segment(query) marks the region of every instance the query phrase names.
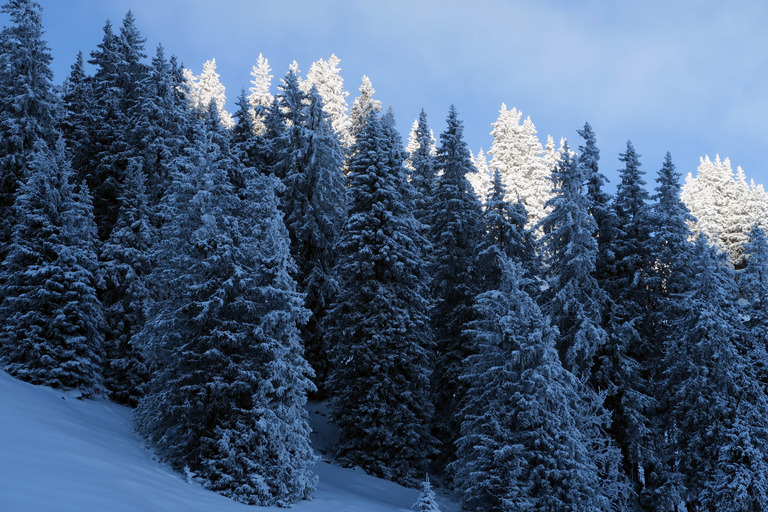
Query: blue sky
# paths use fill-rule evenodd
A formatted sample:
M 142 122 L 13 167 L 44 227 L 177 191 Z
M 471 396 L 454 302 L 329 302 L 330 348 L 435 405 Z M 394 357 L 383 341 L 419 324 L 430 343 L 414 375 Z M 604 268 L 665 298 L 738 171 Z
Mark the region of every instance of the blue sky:
M 588 120 L 597 134 L 602 169 L 615 187 L 619 155 L 630 138 L 640 154 L 650 188 L 667 149 L 683 174 L 695 170 L 701 154 L 728 156 L 758 182 L 768 183 L 768 162 L 763 161 L 764 148 L 768 147 L 768 33 L 764 25 L 768 15 L 768 1 L 551 0 L 523 1 L 499 0 L 456 1 L 452 0 L 219 0 L 38 0 L 43 5 L 47 39 L 52 49 L 57 83 L 65 77 L 79 49 L 88 54 L 100 41 L 106 18 L 118 28 L 125 13 L 132 9 L 152 55 L 158 42 L 198 74 L 205 60 L 215 58 L 230 99 L 249 86 L 250 71 L 260 52 L 269 59 L 277 82 L 295 58 L 304 73 L 313 61 L 335 54 L 341 59 L 342 74 L 353 99 L 363 74 L 370 75 L 380 101 L 393 107 L 404 138 L 421 108 L 425 109 L 436 134 L 442 131 L 449 104 L 455 104 L 464 122 L 467 141 L 473 151 L 491 146 L 489 132 L 502 102 L 531 116 L 543 142 L 547 134 L 568 138 L 573 147 L 581 143 L 575 131 Z

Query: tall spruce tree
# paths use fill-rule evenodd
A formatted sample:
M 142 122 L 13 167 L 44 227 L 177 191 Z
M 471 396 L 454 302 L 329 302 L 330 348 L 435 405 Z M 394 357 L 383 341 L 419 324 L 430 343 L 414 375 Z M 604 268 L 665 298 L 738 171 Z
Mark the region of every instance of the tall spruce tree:
M 11 240 L 15 194 L 26 173 L 26 169 L 38 141 L 44 141 L 52 151 L 58 138 L 56 123 L 58 101 L 53 91 L 53 73 L 50 67 L 52 60 L 49 47 L 43 39 L 42 6 L 33 0 L 9 0 L 2 5 L 0 12 L 8 16 L 10 24 L 0 30 L 0 262 L 5 256 Z
M 407 484 L 415 484 L 423 473 L 433 446 L 429 432 L 431 413 L 429 388 L 433 343 L 429 322 L 428 282 L 419 222 L 415 220 L 402 157 L 402 144 L 373 112 L 353 145 L 349 167 L 351 200 L 350 215 L 337 246 L 339 259 L 336 267 L 340 282 L 340 292 L 328 316 L 332 368 L 328 384 L 334 422 L 339 426 L 341 436 L 336 454 L 343 463 L 358 465 L 373 474 Z
M 541 222 L 543 235 L 539 242 L 548 286 L 542 295 L 542 303 L 559 331 L 557 346 L 563 365 L 582 380 L 590 375 L 596 354 L 607 343 L 607 336 L 602 326 L 602 318 L 607 301 L 607 296 L 594 277 L 597 253 L 597 242 L 594 236 L 594 220 L 589 212 L 587 199 L 584 194 L 585 180 L 566 143 L 558 164 L 552 172 L 553 196 L 546 205 L 552 210 Z
M 311 495 L 317 482 L 310 469 L 314 462 L 304 404 L 311 388 L 311 369 L 303 358 L 298 327 L 308 316 L 291 274 L 293 264 L 288 248 L 288 238 L 278 210 L 273 179 L 265 177 L 248 179 L 240 192 L 232 183 L 232 176 L 250 175 L 247 169 L 231 170 L 238 162 L 227 156 L 215 107 L 207 119 L 198 122 L 193 146 L 189 147 L 163 202 L 167 222 L 161 227 L 161 240 L 153 254 L 158 264 L 151 277 L 155 299 L 139 341 L 143 352 L 155 368 L 146 396 L 141 400 L 135 414 L 136 427 L 177 470 L 186 470 L 206 487 L 244 503 L 285 506 Z
M 477 319 L 471 323 L 468 332 L 473 342 L 474 354 L 468 358 L 462 378 L 470 384 L 462 411 L 461 436 L 457 442 L 458 459 L 454 464 L 457 484 L 462 494 L 462 509 L 469 511 L 540 510 L 607 510 L 608 499 L 600 494 L 598 457 L 591 453 L 590 437 L 592 426 L 584 415 L 590 411 L 584 407 L 580 381 L 563 367 L 555 348 L 556 331 L 525 290 L 528 286 L 521 264 L 505 257 L 502 264 L 502 279 L 498 288 L 481 294 L 476 301 Z
M 437 171 L 439 175 L 434 191 L 432 213 L 428 220 L 430 228 L 429 234 L 433 247 L 430 263 L 434 304 L 430 315 L 436 342 L 436 363 L 433 381 L 435 408 L 434 433 L 443 444 L 442 461 L 452 458 L 452 445 L 458 434 L 458 407 L 466 386 L 459 378 L 463 362 L 470 352 L 463 332 L 474 317 L 472 302 L 481 289 L 477 273 L 476 253 L 480 245 L 482 214 L 480 204 L 466 175 L 475 172 L 463 136 L 463 125 L 454 106 L 451 106 L 447 120 L 447 129 L 440 136 L 441 144 L 437 153 Z
M 17 219 L 0 276 L 0 364 L 8 373 L 29 382 L 68 389 L 79 389 L 85 396 L 103 392 L 102 364 L 103 312 L 95 291 L 97 262 L 96 253 L 96 238 L 92 207 L 87 187 L 76 188 L 71 184 L 72 173 L 62 143 L 52 152 L 43 141 L 38 141 L 31 159 L 24 184 L 19 189 L 14 207 Z
M 284 79 L 277 97 L 277 110 L 281 118 L 279 127 L 274 131 L 270 128 L 267 134 L 273 155 L 272 172 L 283 181 L 284 187 L 280 195 L 281 206 L 291 242 L 291 252 L 296 263 L 298 287 L 306 296 L 306 306 L 313 313 L 302 332 L 308 359 L 315 370 L 317 387 L 322 394 L 328 370 L 327 341 L 323 329 L 323 319 L 337 288 L 331 271 L 336 261 L 334 246 L 347 214 L 347 192 L 342 168 L 344 157 L 338 139 L 332 128 L 330 118 L 324 113 L 322 100 L 314 87 L 308 96 L 301 91 L 296 74 L 289 70 Z
M 751 357 L 754 353 L 749 340 L 742 340 L 739 335 L 739 318 L 735 304 L 737 294 L 732 272 L 724 255 L 708 244 L 703 235 L 698 235 L 692 263 L 693 281 L 688 291 L 681 296 L 686 312 L 676 327 L 676 335 L 667 341 L 663 387 L 666 399 L 664 419 L 667 465 L 675 472 L 665 490 L 668 508 L 681 501 L 692 510 L 733 510 L 734 498 L 745 506 L 737 510 L 758 510 L 765 507 L 765 478 L 766 402 L 765 392 L 750 370 Z

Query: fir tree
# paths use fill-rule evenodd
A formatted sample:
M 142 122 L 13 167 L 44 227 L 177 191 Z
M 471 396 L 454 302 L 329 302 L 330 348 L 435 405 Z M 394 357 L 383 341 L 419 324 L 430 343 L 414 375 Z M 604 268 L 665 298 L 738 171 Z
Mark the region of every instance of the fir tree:
M 260 53 L 257 61 L 257 65 L 253 66 L 251 74 L 252 78 L 248 99 L 249 109 L 254 135 L 263 135 L 266 129 L 264 125 L 264 118 L 274 98 L 270 91 L 271 83 L 273 76 L 267 59 Z
M 341 61 L 337 56 L 332 54 L 328 60 L 321 59 L 311 65 L 305 80 L 302 84 L 302 88 L 307 94 L 314 85 L 323 102 L 324 110 L 330 119 L 332 127 L 343 147 L 349 147 L 352 142 L 349 130 L 349 118 L 347 100 L 349 93 L 344 88 L 339 66 Z
M 435 493 L 431 486 L 428 475 L 421 484 L 421 489 L 418 500 L 413 506 L 417 512 L 440 512 L 439 506 L 437 503 Z
M 149 294 L 145 281 L 151 269 L 150 252 L 155 236 L 150 217 L 150 211 L 146 194 L 144 173 L 138 164 L 134 164 L 128 171 L 121 198 L 122 208 L 115 227 L 100 250 L 99 295 L 105 311 L 104 349 L 106 358 L 104 370 L 105 386 L 111 399 L 118 403 L 135 406 L 144 393 L 149 375 L 146 363 L 134 343 L 134 339 L 144 326 L 145 310 L 149 305 Z
M 340 292 L 329 314 L 330 351 L 333 364 L 328 386 L 332 397 L 333 418 L 342 433 L 336 454 L 344 464 L 359 465 L 372 474 L 412 485 L 424 469 L 433 444 L 429 432 L 431 409 L 429 402 L 429 378 L 432 361 L 432 339 L 429 323 L 428 285 L 419 224 L 413 217 L 402 159 L 402 148 L 375 114 L 371 114 L 352 149 L 349 174 L 351 195 L 350 215 L 338 244 L 339 260 L 336 268 L 340 278 Z
M 323 110 L 322 100 L 313 87 L 307 97 L 300 89 L 296 75 L 289 71 L 282 83 L 278 97 L 282 131 L 274 132 L 275 138 L 269 141 L 274 157 L 272 172 L 281 179 L 285 186 L 280 196 L 281 206 L 291 242 L 291 251 L 297 266 L 297 279 L 300 291 L 306 294 L 306 307 L 312 311 L 312 316 L 302 332 L 308 358 L 316 373 L 317 386 L 321 394 L 328 371 L 327 342 L 323 330 L 323 319 L 337 288 L 331 271 L 335 263 L 334 244 L 346 218 L 347 196 L 342 168 L 344 157 L 336 135 L 332 129 L 329 118 Z
M 308 316 L 290 273 L 293 265 L 288 248 L 288 238 L 277 208 L 274 180 L 264 177 L 249 179 L 240 193 L 231 182 L 232 176 L 249 174 L 244 168 L 233 172 L 231 167 L 238 164 L 223 151 L 218 115 L 213 107 L 209 120 L 197 124 L 194 146 L 190 147 L 163 202 L 166 220 L 153 258 L 159 263 L 151 277 L 156 299 L 139 339 L 144 355 L 156 367 L 147 393 L 135 412 L 136 427 L 177 470 L 186 470 L 208 488 L 247 504 L 286 506 L 311 495 L 317 481 L 310 471 L 314 462 L 304 404 L 311 388 L 311 369 L 303 358 L 298 327 Z
M 226 89 L 220 80 L 220 76 L 216 71 L 216 59 L 207 60 L 203 65 L 203 69 L 200 75 L 196 77 L 190 70 L 184 69 L 184 75 L 188 90 L 190 106 L 195 110 L 202 113 L 208 111 L 213 102 L 218 113 L 219 119 L 223 127 L 230 130 L 234 125 L 234 121 L 231 115 L 225 110 L 226 96 Z
M 350 111 L 349 122 L 350 145 L 353 144 L 359 133 L 363 128 L 367 118 L 370 113 L 375 113 L 377 114 L 381 112 L 381 101 L 374 99 L 375 90 L 369 77 L 364 74 L 359 89 L 360 95 L 354 100 Z
M 452 444 L 458 433 L 458 406 L 466 386 L 458 380 L 463 360 L 470 354 L 463 332 L 474 316 L 471 303 L 480 290 L 476 264 L 476 251 L 480 245 L 481 221 L 481 206 L 466 177 L 467 173 L 475 172 L 463 136 L 463 124 L 458 118 L 457 110 L 452 105 L 447 120 L 447 130 L 440 135 L 441 144 L 437 154 L 437 169 L 439 176 L 435 187 L 432 213 L 428 221 L 430 227 L 429 236 L 433 246 L 430 264 L 434 303 L 431 319 L 436 342 L 436 365 L 433 381 L 435 393 L 435 433 L 446 451 L 443 456 L 447 458 Z
M 436 168 L 434 138 L 428 126 L 426 113 L 422 110 L 416 123 L 409 146 L 407 165 L 410 171 L 410 181 L 413 187 L 415 195 L 414 205 L 416 218 L 424 225 L 428 225 L 436 179 Z
M 543 235 L 539 242 L 548 286 L 542 296 L 542 304 L 546 304 L 546 310 L 559 330 L 557 348 L 565 367 L 580 378 L 589 376 L 597 353 L 606 344 L 607 336 L 602 327 L 602 317 L 607 300 L 605 293 L 599 286 L 594 276 L 597 252 L 597 242 L 594 236 L 594 220 L 589 213 L 587 200 L 584 194 L 585 181 L 566 143 L 564 153 L 552 173 L 553 197 L 546 205 L 552 210 L 541 222 Z
M 71 183 L 72 171 L 66 158 L 63 144 L 58 145 L 55 152 L 51 152 L 43 141 L 39 141 L 32 156 L 26 180 L 19 190 L 14 207 L 18 221 L 14 227 L 7 255 L 2 267 L 0 297 L 0 362 L 7 373 L 29 382 L 68 389 L 78 389 L 86 395 L 99 394 L 103 391 L 102 367 L 103 311 L 96 295 L 96 236 L 91 202 L 86 187 L 76 189 Z
M 44 141 L 52 150 L 58 138 L 56 127 L 57 100 L 53 92 L 53 73 L 50 67 L 52 59 L 47 43 L 43 39 L 42 8 L 39 3 L 31 0 L 9 0 L 2 5 L 0 12 L 8 16 L 11 24 L 0 31 L 0 262 L 5 256 L 10 243 L 13 218 L 15 194 L 25 175 L 29 160 L 38 141 Z

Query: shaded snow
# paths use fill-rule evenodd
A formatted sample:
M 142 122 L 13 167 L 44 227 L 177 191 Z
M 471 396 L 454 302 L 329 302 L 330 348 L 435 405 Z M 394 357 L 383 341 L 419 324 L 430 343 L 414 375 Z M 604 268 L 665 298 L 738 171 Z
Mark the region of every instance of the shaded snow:
M 186 482 L 182 476 L 156 461 L 139 436 L 132 431 L 129 409 L 103 400 L 78 400 L 77 395 L 20 382 L 0 371 L 0 510 L 32 512 L 88 512 L 92 511 L 129 512 L 221 512 L 285 509 L 248 507 Z M 297 503 L 290 509 L 299 512 L 379 512 L 410 511 L 418 496 L 418 491 L 369 476 L 359 469 L 344 469 L 320 461 L 315 468 L 321 480 L 314 500 Z M 324 407 L 311 403 L 309 410 L 314 430 L 313 439 L 322 460 L 329 460 L 325 449 L 334 440 L 334 432 L 327 424 Z M 457 506 L 443 497 L 440 502 L 443 512 L 456 510 Z

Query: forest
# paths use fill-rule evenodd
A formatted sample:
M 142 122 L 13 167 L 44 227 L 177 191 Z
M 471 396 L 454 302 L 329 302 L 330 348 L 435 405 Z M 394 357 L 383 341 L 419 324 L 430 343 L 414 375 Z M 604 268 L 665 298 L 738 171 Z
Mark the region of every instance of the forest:
M 100 45 L 76 59 L 64 83 L 54 84 L 41 7 L 35 0 L 7 0 L 1 9 L 10 19 L 0 36 L 0 369 L 23 381 L 98 396 L 132 407 L 135 428 L 162 461 L 211 490 L 246 504 L 287 506 L 311 497 L 317 484 L 306 407 L 307 399 L 327 401 L 340 438 L 333 454 L 334 462 L 412 487 L 427 479 L 455 492 L 464 511 L 763 511 L 768 503 L 768 194 L 726 159 L 703 157 L 696 175 L 682 179 L 669 153 L 649 186 L 637 150 L 627 141 L 615 193 L 607 188 L 595 132 L 585 123 L 573 148 L 567 140 L 540 142 L 532 120 L 502 104 L 488 154 L 468 150 L 457 106 L 447 106 L 447 129 L 435 137 L 422 110 L 405 141 L 365 75 L 350 107 L 336 55 L 314 62 L 304 77 L 294 62 L 273 87 L 270 62 L 259 54 L 249 90 L 241 92 L 231 115 L 213 59 L 196 75 L 159 47 L 151 55 L 130 11 L 117 28 L 106 22 Z M 436 510 L 427 491 L 418 508 Z

